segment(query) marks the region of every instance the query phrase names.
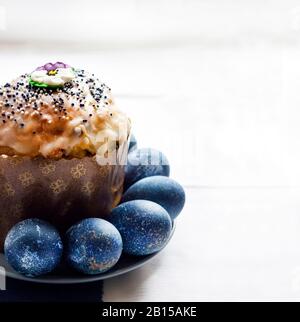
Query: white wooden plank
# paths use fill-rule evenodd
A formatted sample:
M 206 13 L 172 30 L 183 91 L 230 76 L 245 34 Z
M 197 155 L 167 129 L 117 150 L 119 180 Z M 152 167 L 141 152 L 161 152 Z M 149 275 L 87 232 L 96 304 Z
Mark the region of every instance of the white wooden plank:
M 104 301 L 188 301 L 211 300 L 223 301 L 230 300 L 297 300 L 300 295 L 300 234 L 299 199 L 300 189 L 187 189 L 188 197 L 186 206 L 177 223 L 175 234 L 170 243 L 160 256 L 139 270 L 117 278 L 105 281 L 104 296 Z

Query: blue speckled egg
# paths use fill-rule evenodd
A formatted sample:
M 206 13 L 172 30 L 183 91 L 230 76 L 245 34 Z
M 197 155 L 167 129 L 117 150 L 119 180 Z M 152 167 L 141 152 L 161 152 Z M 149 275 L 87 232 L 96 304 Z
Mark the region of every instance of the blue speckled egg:
M 78 271 L 87 274 L 98 274 L 107 271 L 117 263 L 122 253 L 122 239 L 120 234 L 116 228 L 112 224 L 105 220 L 97 218 L 89 218 L 81 221 L 70 228 L 66 234 L 66 254 L 69 265 Z
M 176 218 L 184 207 L 185 199 L 185 193 L 181 185 L 174 180 L 167 177 L 161 176 L 154 176 L 145 178 L 135 183 L 127 190 L 123 196 L 122 201 L 123 202 L 140 199 L 149 200 L 157 203 L 167 210 L 172 219 Z
M 5 256 L 10 265 L 18 272 L 27 276 L 36 276 L 43 275 L 52 271 L 59 263 L 62 255 L 63 247 L 61 239 L 56 229 L 48 223 L 39 219 L 27 219 L 15 225 L 9 232 L 5 240 L 4 248 Z
M 158 175 L 169 176 L 170 172 L 170 168 L 169 163 L 165 155 L 161 152 L 154 149 L 144 148 L 142 149 L 137 149 L 133 151 L 128 154 L 128 160 L 127 164 L 125 168 L 125 190 L 130 186 L 139 180 L 148 177 Z
M 153 202 L 145 200 L 135 200 L 133 201 L 125 202 L 114 209 L 110 215 L 109 220 L 119 231 L 123 240 L 123 251 L 132 255 L 147 255 L 161 250 L 167 243 L 171 234 L 172 224 L 170 217 L 165 209 L 159 205 Z
M 132 152 L 133 150 L 137 149 L 137 141 L 135 136 L 133 135 L 135 134 L 131 134 L 130 139 L 129 145 L 128 152 Z

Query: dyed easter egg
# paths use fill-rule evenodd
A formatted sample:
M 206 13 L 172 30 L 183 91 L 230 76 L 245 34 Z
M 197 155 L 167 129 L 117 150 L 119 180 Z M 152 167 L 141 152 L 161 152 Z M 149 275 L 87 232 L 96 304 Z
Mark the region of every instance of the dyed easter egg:
M 135 200 L 133 201 L 126 202 L 113 209 L 113 210 L 109 217 L 110 222 L 118 229 L 122 237 L 123 243 L 123 251 L 132 255 L 147 255 L 161 250 L 167 243 L 170 237 L 172 227 L 172 223 L 169 215 L 165 209 L 159 205 L 153 202 L 145 200 Z
M 137 149 L 137 141 L 135 136 L 133 135 L 135 134 L 131 134 L 130 139 L 129 145 L 128 152 L 132 152 L 133 150 Z
M 98 274 L 107 271 L 117 263 L 122 253 L 122 239 L 120 234 L 116 228 L 112 224 L 105 220 L 97 218 L 89 218 L 81 221 L 70 228 L 66 234 L 66 255 L 68 264 L 76 270 L 85 274 Z
M 61 259 L 63 248 L 62 242 L 58 232 L 51 224 L 39 219 L 27 219 L 15 225 L 9 232 L 5 240 L 4 249 L 5 256 L 9 264 L 18 272 L 27 276 L 36 276 L 43 275 L 50 272 L 57 267 Z
M 127 164 L 125 168 L 125 190 L 130 186 L 139 180 L 148 177 L 158 175 L 165 176 L 169 176 L 170 172 L 170 168 L 168 160 L 165 155 L 161 152 L 156 150 L 147 148 L 148 149 L 142 148 L 144 149 L 137 149 L 133 151 L 128 154 L 128 159 Z
M 130 186 L 123 196 L 122 201 L 123 202 L 140 199 L 149 200 L 157 203 L 167 210 L 172 219 L 176 218 L 184 207 L 185 199 L 185 193 L 181 185 L 174 180 L 167 177 L 161 176 L 153 176 L 146 178 L 142 179 Z

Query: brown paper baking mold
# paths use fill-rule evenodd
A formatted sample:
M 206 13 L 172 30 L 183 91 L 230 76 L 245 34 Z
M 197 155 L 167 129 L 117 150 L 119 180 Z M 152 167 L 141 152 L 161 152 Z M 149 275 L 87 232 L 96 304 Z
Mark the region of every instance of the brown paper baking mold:
M 62 232 L 79 220 L 86 217 L 97 217 L 104 218 L 110 213 L 111 209 L 119 203 L 122 195 L 124 176 L 124 166 L 120 164 L 116 165 L 98 165 L 95 157 L 87 157 L 80 159 L 70 159 L 50 160 L 39 157 L 35 158 L 14 156 L 2 156 L 0 158 L 0 249 L 2 250 L 5 237 L 10 228 L 18 222 L 27 218 L 41 218 L 51 223 Z

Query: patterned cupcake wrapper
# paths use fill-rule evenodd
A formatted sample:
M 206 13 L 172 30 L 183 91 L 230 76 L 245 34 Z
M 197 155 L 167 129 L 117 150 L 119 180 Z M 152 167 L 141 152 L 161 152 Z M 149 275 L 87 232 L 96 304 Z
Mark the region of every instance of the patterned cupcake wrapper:
M 120 162 L 116 165 L 99 165 L 94 157 L 87 157 L 80 159 L 68 159 L 52 160 L 40 158 L 2 156 L 0 158 L 0 247 L 2 252 L 5 238 L 9 229 L 18 222 L 27 218 L 41 218 L 53 224 L 62 232 L 79 220 L 86 217 L 97 217 L 104 218 L 110 213 L 111 209 L 119 203 L 122 195 L 124 176 L 124 165 Z M 127 143 L 118 149 L 118 155 L 127 153 Z

